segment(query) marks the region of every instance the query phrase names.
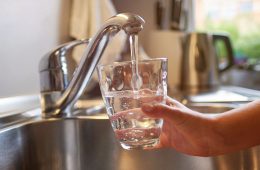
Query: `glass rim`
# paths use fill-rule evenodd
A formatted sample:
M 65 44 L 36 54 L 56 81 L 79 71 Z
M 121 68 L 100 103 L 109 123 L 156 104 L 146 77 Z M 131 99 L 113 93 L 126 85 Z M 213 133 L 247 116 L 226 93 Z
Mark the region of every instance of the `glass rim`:
M 114 62 L 111 64 L 98 64 L 97 67 L 98 69 L 106 67 L 113 67 L 117 66 L 124 65 L 131 63 L 133 61 L 124 61 L 120 62 Z M 138 63 L 142 63 L 152 61 L 165 61 L 169 60 L 165 57 L 166 58 L 162 57 L 160 58 L 155 58 L 140 60 L 138 60 Z

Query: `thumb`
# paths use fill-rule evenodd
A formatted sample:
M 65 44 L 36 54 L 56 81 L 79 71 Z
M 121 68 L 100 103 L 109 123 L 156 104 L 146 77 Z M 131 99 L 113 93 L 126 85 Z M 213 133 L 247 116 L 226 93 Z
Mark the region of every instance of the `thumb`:
M 184 112 L 180 109 L 176 107 L 173 107 L 163 104 L 156 103 L 156 104 L 147 103 L 142 105 L 142 111 L 149 116 L 156 118 L 162 118 L 170 121 L 176 124 L 176 125 L 181 124 L 188 118 L 189 114 Z

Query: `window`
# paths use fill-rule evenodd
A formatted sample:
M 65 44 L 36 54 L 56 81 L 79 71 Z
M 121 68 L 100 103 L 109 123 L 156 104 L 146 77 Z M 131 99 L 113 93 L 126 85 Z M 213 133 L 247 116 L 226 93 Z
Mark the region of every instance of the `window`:
M 195 26 L 196 30 L 200 31 L 219 32 L 227 32 L 230 36 L 233 44 L 235 55 L 235 60 L 236 64 L 255 64 L 260 63 L 260 0 L 196 0 L 195 15 Z

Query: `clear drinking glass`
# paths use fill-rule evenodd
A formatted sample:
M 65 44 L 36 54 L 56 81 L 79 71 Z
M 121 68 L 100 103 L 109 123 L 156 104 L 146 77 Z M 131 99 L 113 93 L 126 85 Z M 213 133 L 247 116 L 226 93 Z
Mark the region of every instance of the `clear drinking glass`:
M 98 68 L 99 82 L 102 95 L 112 127 L 119 142 L 124 149 L 129 149 L 138 148 L 143 149 L 149 147 L 155 146 L 159 141 L 163 120 L 151 118 L 146 115 L 140 110 L 143 103 L 159 102 L 164 103 L 167 95 L 167 58 L 156 58 L 158 59 L 143 60 L 135 62 L 131 61 L 114 63 L 110 65 L 99 65 Z

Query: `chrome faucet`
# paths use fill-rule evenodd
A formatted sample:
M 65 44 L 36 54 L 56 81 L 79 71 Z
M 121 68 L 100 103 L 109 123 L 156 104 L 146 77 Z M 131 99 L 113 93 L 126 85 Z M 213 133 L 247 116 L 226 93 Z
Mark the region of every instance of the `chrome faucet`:
M 79 99 L 92 76 L 92 74 L 102 55 L 104 50 L 109 42 L 110 38 L 122 30 L 128 35 L 137 34 L 143 29 L 144 21 L 140 16 L 134 14 L 128 13 L 123 13 L 112 17 L 106 21 L 102 27 L 98 31 L 93 38 L 84 40 L 78 40 L 62 45 L 50 52 L 45 55 L 40 62 L 39 69 L 40 74 L 41 102 L 43 117 L 73 117 L 72 110 L 75 102 Z M 69 50 L 80 44 L 88 44 L 82 57 L 78 67 L 75 72 L 73 76 L 71 81 L 68 81 L 66 56 Z

